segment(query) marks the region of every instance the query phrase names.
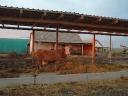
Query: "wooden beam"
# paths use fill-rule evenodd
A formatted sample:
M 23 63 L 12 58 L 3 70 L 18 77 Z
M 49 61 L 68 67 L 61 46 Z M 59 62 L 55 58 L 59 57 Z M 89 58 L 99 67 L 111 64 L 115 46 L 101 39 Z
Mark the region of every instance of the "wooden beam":
M 32 23 L 41 24 L 49 24 L 56 25 L 57 24 L 63 26 L 67 26 L 65 27 L 70 26 L 73 28 L 77 28 L 76 27 L 79 29 L 83 28 L 84 29 L 88 29 L 86 30 L 90 29 L 93 29 L 98 31 L 101 30 L 99 31 L 103 30 L 101 31 L 107 31 L 105 30 L 113 32 L 111 31 L 113 31 L 128 32 L 128 27 L 124 27 L 114 26 L 98 25 L 90 24 L 83 23 L 79 23 L 64 21 L 58 20 L 54 20 L 40 19 L 25 18 L 21 18 L 9 17 L 0 17 L 1 21 L 4 22 L 5 21 L 9 21 L 10 23 L 13 22 L 17 22 L 22 24 L 23 23 L 30 23 L 34 24 Z
M 37 31 L 43 31 L 56 32 L 56 30 L 54 29 L 51 30 L 50 28 L 50 30 L 45 28 L 41 29 L 32 28 L 34 29 L 30 28 L 19 27 L 21 26 L 18 27 L 20 28 L 16 27 L 9 27 L 3 26 L 5 27 L 1 26 L 0 27 L 0 28 L 9 29 L 22 30 L 33 30 L 33 29 Z M 87 31 L 85 32 L 81 31 L 83 32 L 79 31 L 71 31 L 73 30 L 68 31 L 64 31 L 60 29 L 59 32 L 65 33 L 69 33 L 82 34 L 90 34 L 103 35 L 110 35 L 110 33 L 101 33 L 103 32 L 95 33 Z M 113 34 L 111 33 L 112 36 L 128 36 L 128 34 Z

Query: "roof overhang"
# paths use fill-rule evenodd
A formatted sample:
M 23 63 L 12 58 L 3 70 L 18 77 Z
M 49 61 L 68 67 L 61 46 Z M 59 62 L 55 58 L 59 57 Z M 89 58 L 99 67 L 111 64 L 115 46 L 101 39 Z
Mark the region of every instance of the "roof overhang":
M 108 32 L 107 35 L 110 34 L 115 33 L 120 35 L 120 33 L 123 33 L 124 35 L 128 35 L 128 20 L 126 19 L 122 19 L 106 17 L 96 16 L 87 15 L 83 14 L 66 12 L 56 11 L 42 10 L 28 9 L 22 8 L 8 7 L 4 6 L 0 6 L 0 24 L 1 24 L 0 28 L 18 29 L 25 29 L 32 30 L 35 28 L 36 31 L 37 30 L 44 30 L 42 29 L 36 29 L 35 27 L 48 28 L 54 28 L 59 27 L 59 29 L 74 30 L 77 30 L 79 33 L 81 30 L 98 31 L 100 35 L 101 34 L 105 34 L 102 32 Z M 11 25 L 15 25 L 15 27 L 13 27 L 7 26 L 9 27 L 4 26 L 7 24 Z M 22 26 L 30 26 L 26 28 L 19 27 Z M 80 33 L 84 33 L 83 31 Z M 94 34 L 96 33 L 92 33 L 90 34 Z M 75 31 L 71 31 L 73 32 Z

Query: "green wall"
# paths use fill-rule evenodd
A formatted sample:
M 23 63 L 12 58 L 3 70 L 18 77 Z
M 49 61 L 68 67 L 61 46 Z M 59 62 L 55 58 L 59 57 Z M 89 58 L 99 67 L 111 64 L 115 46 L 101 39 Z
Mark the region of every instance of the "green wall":
M 23 54 L 27 53 L 27 45 L 29 42 L 29 40 L 27 39 L 16 39 L 4 38 L 0 38 L 0 53 L 6 53 L 15 52 L 19 54 Z

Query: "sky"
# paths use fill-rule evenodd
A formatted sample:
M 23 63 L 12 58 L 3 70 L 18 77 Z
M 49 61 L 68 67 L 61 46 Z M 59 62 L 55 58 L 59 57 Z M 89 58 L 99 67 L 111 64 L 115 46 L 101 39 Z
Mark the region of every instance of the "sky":
M 85 14 L 101 16 L 110 17 L 126 19 L 128 19 L 128 0 L 0 0 L 0 5 L 5 6 L 9 6 L 29 8 L 39 9 L 63 11 L 73 12 Z M 31 31 L 24 31 L 10 30 L 6 30 L 0 29 L 0 39 L 1 37 L 18 38 L 28 38 L 29 36 L 29 32 Z M 113 46 L 116 47 L 120 47 L 121 44 L 128 46 L 128 37 L 119 37 L 113 36 L 115 37 L 112 37 Z M 107 36 L 96 36 L 96 40 L 97 38 L 104 46 L 108 46 L 109 44 L 109 37 Z M 90 35 L 81 35 L 82 39 L 87 39 L 88 36 L 90 40 L 93 37 Z

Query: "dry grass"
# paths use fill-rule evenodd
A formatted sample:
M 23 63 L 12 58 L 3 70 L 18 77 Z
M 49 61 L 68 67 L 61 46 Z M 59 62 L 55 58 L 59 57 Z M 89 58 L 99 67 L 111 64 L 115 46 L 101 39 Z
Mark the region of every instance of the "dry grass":
M 98 59 L 97 63 L 96 65 L 92 65 L 91 63 L 91 59 L 90 57 L 74 56 L 75 57 L 71 56 L 65 59 L 60 60 L 59 62 L 51 63 L 47 65 L 46 65 L 40 69 L 38 69 L 39 74 L 41 72 L 57 72 L 57 74 L 68 74 L 83 73 L 87 73 L 104 72 L 113 71 L 128 70 L 128 63 L 121 64 L 123 63 L 115 64 L 111 64 L 103 63 L 102 60 L 103 58 Z M 32 65 L 31 62 L 31 60 L 17 59 L 10 59 L 12 60 L 8 59 L 10 60 L 0 61 L 0 78 L 14 77 L 18 77 L 20 74 L 29 73 L 33 73 L 36 69 L 37 71 L 37 67 Z M 100 62 L 101 60 L 101 64 Z
M 71 57 L 69 58 L 61 60 L 59 63 L 53 63 L 46 65 L 40 70 L 38 71 L 43 72 L 56 72 L 60 74 L 68 74 L 83 73 L 90 73 L 101 72 L 116 71 L 124 70 L 128 70 L 128 66 L 127 62 L 126 64 L 102 64 L 98 63 L 100 64 L 94 64 L 96 65 L 91 64 L 91 58 L 87 57 Z M 102 63 L 102 60 L 101 61 Z
M 2 89 L 0 91 L 0 96 L 128 96 L 128 80 L 126 76 L 125 79 L 123 78 L 117 80 L 101 81 L 91 81 L 87 83 L 74 83 L 76 82 L 68 83 L 61 83 L 50 85 L 42 84 L 44 85 L 26 85 L 18 86 Z

